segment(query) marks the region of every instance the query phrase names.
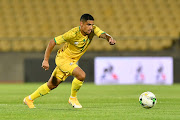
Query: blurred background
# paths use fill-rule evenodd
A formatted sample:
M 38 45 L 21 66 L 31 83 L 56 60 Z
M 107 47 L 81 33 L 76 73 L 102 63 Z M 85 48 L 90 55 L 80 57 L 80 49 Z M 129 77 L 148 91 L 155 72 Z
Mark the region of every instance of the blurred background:
M 180 73 L 179 75 L 180 67 L 180 0 L 0 0 L 0 83 L 5 83 L 44 82 L 48 80 L 55 65 L 54 60 L 57 50 L 62 46 L 56 46 L 51 55 L 50 62 L 50 71 L 44 71 L 41 67 L 41 63 L 43 59 L 45 49 L 49 41 L 55 37 L 64 33 L 74 27 L 79 26 L 79 20 L 81 15 L 85 13 L 91 14 L 95 19 L 95 24 L 103 30 L 114 37 L 118 43 L 114 46 L 110 46 L 106 40 L 95 38 L 93 40 L 87 51 L 79 61 L 79 65 L 87 74 L 86 82 L 94 82 L 94 58 L 97 56 L 105 56 L 109 57 L 116 56 L 126 57 L 141 56 L 141 57 L 148 56 L 152 56 L 156 57 L 161 56 L 168 56 L 173 58 L 173 75 L 175 83 L 180 82 Z M 72 77 L 69 77 L 67 81 L 71 81 Z

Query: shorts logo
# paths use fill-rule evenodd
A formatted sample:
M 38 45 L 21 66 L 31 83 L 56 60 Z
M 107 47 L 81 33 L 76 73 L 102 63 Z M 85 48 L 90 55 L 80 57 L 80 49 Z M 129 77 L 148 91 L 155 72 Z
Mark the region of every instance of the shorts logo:
M 70 64 L 71 65 L 73 65 L 72 61 Z
M 44 95 L 39 92 L 40 96 L 44 96 Z

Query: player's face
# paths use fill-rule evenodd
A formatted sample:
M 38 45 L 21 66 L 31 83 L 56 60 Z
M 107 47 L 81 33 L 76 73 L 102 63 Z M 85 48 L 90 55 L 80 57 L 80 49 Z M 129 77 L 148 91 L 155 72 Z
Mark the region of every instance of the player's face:
M 88 35 L 92 32 L 93 28 L 94 22 L 93 20 L 88 20 L 84 22 L 80 21 L 82 22 L 80 22 L 81 30 L 84 34 L 84 35 Z

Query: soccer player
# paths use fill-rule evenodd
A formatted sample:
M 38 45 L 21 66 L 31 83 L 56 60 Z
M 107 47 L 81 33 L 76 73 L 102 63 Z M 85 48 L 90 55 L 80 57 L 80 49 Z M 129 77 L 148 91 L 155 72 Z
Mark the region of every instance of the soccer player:
M 78 27 L 73 28 L 67 32 L 62 35 L 58 36 L 51 40 L 50 41 L 46 49 L 43 62 L 42 63 L 42 67 L 46 70 L 50 69 L 49 68 L 49 62 L 48 62 L 52 49 L 57 45 L 64 43 L 63 47 L 62 48 L 58 50 L 57 55 L 55 60 L 56 64 L 56 67 L 47 83 L 45 83 L 42 85 L 34 92 L 30 95 L 24 98 L 23 102 L 30 108 L 35 108 L 34 104 L 33 103 L 35 99 L 41 96 L 43 96 L 50 92 L 50 91 L 54 89 L 69 76 L 74 76 L 74 78 L 72 82 L 71 93 L 70 97 L 68 102 L 75 108 L 82 108 L 82 107 L 77 98 L 77 93 L 78 91 L 81 87 L 82 86 L 86 76 L 85 72 L 76 64 L 77 62 L 80 58 L 86 51 L 94 36 L 95 35 L 96 35 L 100 38 L 104 38 L 108 41 L 110 45 L 114 45 L 116 42 L 112 37 L 103 31 L 98 27 L 94 24 L 94 18 L 89 14 L 83 14 L 80 19 L 80 26 Z

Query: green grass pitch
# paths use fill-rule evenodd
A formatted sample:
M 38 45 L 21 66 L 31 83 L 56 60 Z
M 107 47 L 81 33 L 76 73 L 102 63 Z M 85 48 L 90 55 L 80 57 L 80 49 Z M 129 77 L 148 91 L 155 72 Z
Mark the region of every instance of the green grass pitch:
M 83 107 L 82 109 L 75 109 L 68 104 L 68 100 L 70 93 L 71 83 L 62 83 L 59 87 L 52 91 L 47 95 L 36 99 L 34 103 L 37 109 L 30 109 L 22 103 L 24 97 L 31 93 L 39 87 L 42 83 L 36 83 L 32 84 L 28 83 L 29 84 L 0 84 L 0 120 L 7 120 L 5 119 L 14 120 L 68 120 L 129 120 L 180 120 L 180 84 L 176 84 L 171 86 L 163 86 L 159 85 L 155 86 L 149 85 L 113 85 L 97 86 L 91 83 L 84 83 L 84 84 L 78 94 L 78 98 Z M 156 95 L 157 99 L 157 105 L 150 109 L 145 109 L 139 104 L 138 99 L 141 93 L 147 91 L 151 91 Z

